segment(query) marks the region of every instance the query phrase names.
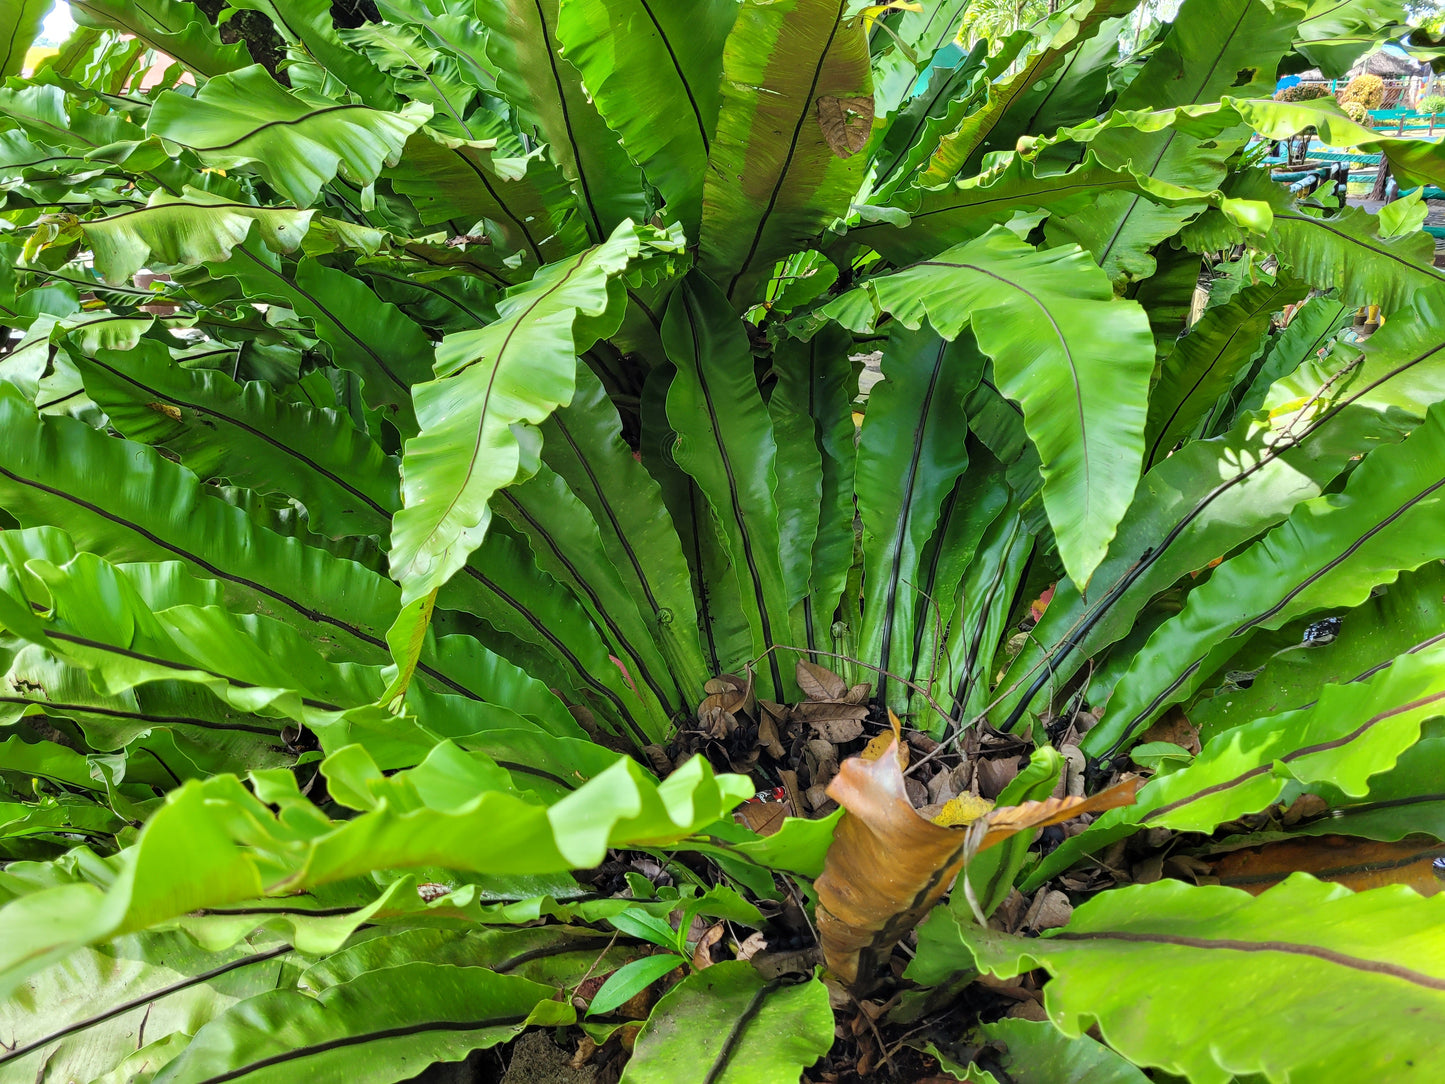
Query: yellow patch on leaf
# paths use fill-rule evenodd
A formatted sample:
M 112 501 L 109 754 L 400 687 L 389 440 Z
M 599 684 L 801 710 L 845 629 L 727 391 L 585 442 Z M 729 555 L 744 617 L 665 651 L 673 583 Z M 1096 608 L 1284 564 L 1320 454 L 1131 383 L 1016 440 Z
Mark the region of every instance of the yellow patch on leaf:
M 994 802 L 972 794 L 960 794 L 949 800 L 933 819 L 933 824 L 945 827 L 954 827 L 968 825 L 994 810 Z

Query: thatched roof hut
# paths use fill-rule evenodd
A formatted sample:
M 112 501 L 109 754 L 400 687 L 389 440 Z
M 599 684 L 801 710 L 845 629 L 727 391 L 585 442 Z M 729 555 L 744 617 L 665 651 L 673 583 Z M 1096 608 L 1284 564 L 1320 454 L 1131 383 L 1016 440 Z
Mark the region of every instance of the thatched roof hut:
M 1387 80 L 1430 75 L 1429 63 L 1416 61 L 1396 45 L 1388 44 L 1380 49 L 1360 59 L 1348 72 L 1346 79 L 1365 74 L 1372 74 Z M 1300 80 L 1304 82 L 1330 82 L 1317 67 L 1298 73 Z
M 1430 71 L 1428 64 L 1413 59 L 1402 50 L 1388 45 L 1378 51 L 1361 59 L 1348 73 L 1352 77 L 1363 74 L 1371 74 L 1385 78 L 1404 78 L 1420 75 L 1428 75 Z

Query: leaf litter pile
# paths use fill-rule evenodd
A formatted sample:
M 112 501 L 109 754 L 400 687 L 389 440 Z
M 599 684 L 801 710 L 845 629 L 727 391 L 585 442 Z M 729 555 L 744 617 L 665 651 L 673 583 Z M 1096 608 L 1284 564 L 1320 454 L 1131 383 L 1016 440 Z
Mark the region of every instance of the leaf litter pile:
M 1079 741 L 1103 714 L 1084 707 L 1042 722 L 1036 737 L 1057 750 L 1057 775 L 1034 771 L 1031 743 L 980 724 L 937 740 L 902 723 L 873 697 L 871 682 L 852 683 L 821 665 L 800 659 L 795 672 L 804 700 L 786 705 L 758 698 L 749 678 L 725 674 L 709 681 L 695 716 L 668 745 L 646 748 L 652 769 L 662 778 L 697 754 L 719 771 L 749 774 L 759 789 L 734 815 L 741 839 L 762 843 L 805 822 L 821 822 L 811 837 L 817 869 L 789 866 L 788 851 L 771 855 L 772 864 L 798 872 L 796 880 L 760 872 L 775 899 L 757 899 L 764 928 L 680 907 L 654 930 L 612 924 L 665 950 L 622 965 L 607 951 L 572 994 L 589 1021 L 571 1053 L 572 1065 L 598 1084 L 613 1084 L 627 1063 L 643 1020 L 685 976 L 719 964 L 748 964 L 767 982 L 803 981 L 822 968 L 834 1010 L 835 1040 L 827 1056 L 802 1075 L 807 1082 L 899 1084 L 956 1080 L 942 1068 L 975 1065 L 1005 1082 L 1008 1050 L 996 1039 L 967 1040 L 974 1026 L 1002 1020 L 1044 1021 L 1041 969 L 1006 980 L 969 973 L 927 989 L 904 975 L 918 947 L 916 927 L 939 904 L 1004 933 L 1027 938 L 1067 924 L 1075 906 L 1108 887 L 1174 878 L 1198 884 L 1228 884 L 1258 894 L 1300 869 L 1359 890 L 1387 883 L 1407 883 L 1425 895 L 1437 890 L 1445 850 L 1427 836 L 1386 843 L 1327 834 L 1260 844 L 1270 833 L 1329 815 L 1322 800 L 1310 794 L 1221 826 L 1214 836 L 1152 827 L 1116 841 L 1025 895 L 1012 886 L 1018 871 L 1084 830 L 1100 812 L 1133 802 L 1138 789 L 1163 762 L 1200 751 L 1199 732 L 1177 707 L 1148 729 L 1130 756 L 1103 775 L 1083 754 Z M 598 869 L 579 875 L 600 896 L 646 899 L 661 889 L 689 883 L 757 892 L 701 849 L 664 858 L 618 850 Z
M 1047 851 L 1085 827 L 1096 813 L 1131 802 L 1143 778 L 1129 774 L 1085 797 L 1085 760 L 1076 742 L 1095 718 L 1084 712 L 1050 731 L 1066 762 L 1053 793 L 1041 799 L 1003 807 L 995 802 L 1029 761 L 1030 745 L 1018 738 L 975 727 L 945 745 L 902 724 L 871 697 L 872 683 L 852 683 L 817 663 L 799 660 L 795 674 L 806 699 L 787 705 L 758 698 L 748 678 L 725 674 L 710 680 L 695 717 L 667 747 L 649 746 L 650 766 L 662 777 L 697 753 L 719 770 L 750 774 L 759 791 L 734 814 L 739 826 L 763 838 L 779 832 L 788 818 L 837 820 L 821 873 L 813 882 L 814 919 L 810 919 L 798 887 L 779 877 L 782 901 L 758 901 L 768 925 L 757 932 L 731 922 L 692 917 L 688 931 L 672 930 L 689 955 L 625 1002 L 593 1017 L 638 1022 L 685 972 L 732 960 L 749 961 L 766 980 L 802 979 L 824 967 L 837 1020 L 833 1049 L 803 1079 L 827 1082 L 949 1080 L 925 1051 L 931 1041 L 985 1067 L 995 1062 L 987 1048 L 966 1051 L 951 1044 L 974 1023 L 1006 1017 L 1043 1020 L 1039 972 L 1004 982 L 987 978 L 926 996 L 902 976 L 916 945 L 915 925 L 948 894 L 965 863 L 1009 839 Z M 994 928 L 1026 935 L 1066 923 L 1075 898 L 1123 878 L 1101 866 L 1045 885 L 1028 899 L 1013 889 L 991 918 Z M 597 892 L 626 897 L 640 887 L 673 885 L 680 863 L 709 883 L 728 884 L 726 871 L 699 854 L 676 855 L 666 866 L 650 855 L 616 852 L 590 876 Z M 624 1022 L 600 1044 L 591 1035 L 583 1038 L 572 1063 L 598 1065 L 602 1082 L 617 1077 L 640 1025 Z M 601 970 L 579 986 L 574 999 L 582 1011 L 612 974 Z M 982 919 L 976 899 L 968 907 Z

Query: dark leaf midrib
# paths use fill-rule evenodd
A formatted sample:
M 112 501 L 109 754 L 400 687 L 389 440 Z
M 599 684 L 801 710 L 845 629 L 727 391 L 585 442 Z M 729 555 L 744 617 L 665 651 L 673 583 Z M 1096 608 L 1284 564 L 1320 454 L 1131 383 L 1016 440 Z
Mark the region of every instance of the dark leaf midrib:
M 1244 621 L 1218 642 L 1225 642 L 1261 624 L 1280 612 L 1297 596 L 1356 553 L 1361 547 L 1407 512 L 1445 485 L 1445 477 L 1432 483 L 1352 541 L 1344 550 L 1318 569 L 1306 576 L 1270 608 Z M 1210 645 L 1205 654 L 1196 659 L 1150 701 L 1128 724 L 1125 734 L 1130 733 L 1167 701 L 1178 688 L 1197 672 L 1217 644 Z
M 612 615 L 610 608 L 603 603 L 593 585 L 568 556 L 566 550 L 530 511 L 510 490 L 501 490 L 498 495 L 508 503 L 547 547 L 567 574 L 586 596 L 595 612 L 614 639 L 618 647 L 630 657 L 643 680 L 660 703 L 667 705 L 669 699 L 648 669 L 639 652 L 623 632 Z
M 925 437 L 930 421 L 930 412 L 948 343 L 940 339 L 926 390 L 919 408 L 919 421 L 914 431 L 910 457 L 904 477 L 901 498 L 892 538 L 894 549 L 888 581 L 883 585 L 886 602 L 881 628 L 880 667 L 877 695 L 880 701 L 886 702 L 888 678 L 884 672 L 889 666 L 892 629 L 897 609 L 904 548 L 903 544 L 912 510 L 912 502 Z
M 277 948 L 235 960 L 177 982 L 161 987 L 142 996 L 130 999 L 102 1012 L 56 1030 L 36 1040 L 0 1051 L 0 1065 L 22 1057 L 42 1047 L 115 1018 L 126 1013 L 153 1003 L 164 997 L 204 983 L 245 966 L 273 959 L 293 951 L 289 944 Z
M 1001 727 L 1008 732 L 1022 717 L 1032 700 L 1047 683 L 1060 661 L 1078 647 L 1107 612 L 1215 500 L 1273 462 L 1285 453 L 1298 447 L 1314 433 L 1363 396 L 1403 374 L 1445 348 L 1443 344 L 1432 347 L 1400 364 L 1356 392 L 1344 398 L 1310 422 L 1299 436 L 1288 443 L 1269 448 L 1253 463 L 1206 493 L 1179 521 L 1156 547 L 1147 547 L 1095 606 L 1057 646 L 1057 654 L 1046 657 L 1041 664 L 1043 670 L 1030 685 Z M 1101 755 L 1101 761 L 1114 755 L 1129 737 L 1126 733 Z
M 716 1084 L 728 1070 L 744 1033 L 760 1012 L 768 996 L 781 986 L 781 979 L 774 979 L 755 991 L 746 1007 L 734 1019 L 725 1038 L 703 1080 L 703 1084 Z
M 466 1021 L 432 1020 L 344 1036 L 295 1048 L 198 1081 L 197 1084 L 222 1084 L 270 1067 L 333 1051 L 385 1040 L 441 1031 L 477 1031 L 502 1027 L 519 1027 L 527 1021 L 528 1015 L 513 1015 Z
M 39 708 L 65 714 L 93 714 L 109 718 L 128 719 L 162 725 L 191 725 L 203 729 L 246 732 L 273 738 L 278 736 L 277 730 L 241 723 L 226 723 L 179 715 L 161 715 L 145 712 L 132 712 L 92 705 L 78 704 L 5 695 L 0 695 L 0 702 Z
M 700 107 L 691 85 L 684 72 L 681 63 L 673 46 L 660 24 L 648 0 L 637 0 L 654 26 L 667 52 L 694 115 L 703 149 L 704 158 L 710 151 L 710 140 L 705 122 L 702 117 Z
M 92 356 L 87 360 L 131 384 L 142 392 L 159 400 L 215 418 L 232 425 L 296 460 L 364 503 L 384 520 L 390 521 L 392 512 L 384 507 L 340 476 L 306 455 L 246 422 L 215 409 L 191 402 L 149 386 L 140 380 Z
M 687 314 L 696 376 L 709 419 L 710 428 L 727 482 L 730 505 L 751 579 L 765 647 L 770 649 L 774 644 L 768 605 L 750 535 L 743 511 L 734 469 L 722 436 L 718 410 L 704 371 L 702 346 L 699 331 L 700 313 L 695 310 L 695 300 L 685 288 L 681 295 Z M 769 651 L 768 658 L 775 691 L 780 696 L 784 687 L 776 652 Z
M 0 466 L 0 475 L 19 485 L 31 487 L 74 504 L 117 525 L 134 532 L 152 544 L 201 569 L 217 580 L 233 583 L 254 591 L 286 607 L 311 622 L 329 625 L 376 649 L 390 653 L 386 640 L 375 636 L 344 620 L 311 608 L 283 593 L 246 577 L 226 572 L 198 555 L 164 539 L 144 528 L 79 497 L 33 479 L 26 479 Z M 471 700 L 480 701 L 484 699 L 432 666 L 418 662 L 417 670 L 446 686 L 454 692 Z
M 591 217 L 596 239 L 601 241 L 605 236 L 600 217 L 594 203 L 576 136 L 573 128 L 566 92 L 558 66 L 558 57 L 553 44 L 551 30 L 548 26 L 542 0 L 534 0 L 544 51 L 548 60 L 563 124 L 577 177 L 580 193 L 587 211 Z
M 1445 701 L 1445 691 L 1418 698 L 1376 714 L 1345 735 L 1289 751 L 1265 764 L 1258 765 L 1228 780 L 1202 788 L 1173 802 L 1150 811 L 1139 822 L 1146 823 L 1206 797 L 1224 792 L 1250 780 L 1273 772 L 1277 763 L 1290 763 L 1308 756 L 1341 748 L 1357 740 L 1379 724 L 1400 715 Z
M 46 627 L 44 635 L 49 638 L 175 671 L 203 673 L 237 688 L 254 689 L 260 687 L 255 683 L 229 676 L 192 663 L 181 663 L 110 644 Z M 304 706 L 327 712 L 338 712 L 343 710 L 340 706 L 306 697 L 297 697 Z
M 530 608 L 524 606 L 492 580 L 470 563 L 462 570 L 500 600 L 519 616 L 561 656 L 571 668 L 574 676 L 613 705 L 622 721 L 633 729 L 635 735 L 642 737 L 642 744 L 647 744 L 647 739 L 643 735 L 618 694 L 590 672 L 560 638 L 533 614 Z
M 551 419 L 573 453 L 581 470 L 585 475 L 610 525 L 617 540 L 627 557 L 641 585 L 648 605 L 656 615 L 660 608 L 636 550 L 622 525 L 597 476 L 589 456 L 585 454 L 567 426 L 562 411 L 558 411 Z
M 742 263 L 729 284 L 726 295 L 730 302 L 739 282 L 750 266 L 760 244 L 766 226 L 786 182 L 798 145 L 803 127 L 814 107 L 814 94 L 846 8 L 846 0 L 841 0 L 827 39 L 819 55 L 808 91 L 773 190 L 757 224 L 752 242 Z
M 1245 328 L 1262 313 L 1273 311 L 1275 301 L 1280 291 L 1270 288 L 1261 300 L 1236 323 L 1223 343 L 1200 373 L 1185 395 L 1181 397 L 1161 427 L 1148 454 L 1145 467 L 1146 471 L 1156 462 L 1161 444 L 1175 420 L 1206 378 L 1211 374 Z
M 1311 957 L 1358 971 L 1390 976 L 1427 989 L 1445 991 L 1445 980 L 1393 963 L 1355 957 L 1319 946 L 1281 941 L 1250 941 L 1222 938 L 1205 938 L 1171 934 L 1124 931 L 1098 931 L 1094 932 L 1066 932 L 1053 934 L 1050 940 L 1077 941 L 1105 940 L 1164 945 L 1211 950 L 1225 950 L 1245 952 L 1274 952 Z

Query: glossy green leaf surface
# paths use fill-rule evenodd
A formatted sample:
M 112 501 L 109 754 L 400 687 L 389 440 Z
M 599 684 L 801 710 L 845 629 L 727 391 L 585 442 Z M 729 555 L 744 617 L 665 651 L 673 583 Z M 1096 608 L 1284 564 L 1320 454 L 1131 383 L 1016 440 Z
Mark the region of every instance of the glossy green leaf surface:
M 1245 814 L 1261 811 L 1280 796 L 1289 781 L 1324 782 L 1357 799 L 1367 793 L 1369 777 L 1391 768 L 1397 757 L 1419 739 L 1421 724 L 1441 714 L 1445 687 L 1438 672 L 1441 649 L 1436 645 L 1399 658 L 1394 664 L 1363 681 L 1325 687 L 1315 703 L 1275 717 L 1259 719 L 1214 735 L 1199 755 L 1183 767 L 1154 779 L 1139 792 L 1136 806 L 1103 815 L 1084 832 L 1067 841 L 1030 876 L 1037 883 L 1079 856 L 1143 825 L 1206 831 Z
M 503 319 L 477 331 L 460 333 L 443 342 L 436 359 L 436 379 L 415 387 L 414 396 L 421 433 L 408 443 L 403 458 L 403 509 L 395 516 L 391 559 L 393 575 L 403 584 L 403 601 L 420 597 L 449 580 L 483 539 L 491 515 L 488 503 L 494 492 L 516 480 L 524 452 L 511 426 L 522 422 L 535 426 L 573 397 L 576 356 L 602 329 L 583 331 L 587 317 L 603 319 L 613 307 L 609 282 L 641 253 L 643 240 L 632 226 L 624 224 L 608 242 L 573 259 L 550 265 L 535 280 L 509 294 L 498 306 Z
M 585 230 L 595 244 L 610 238 L 625 219 L 643 222 L 649 205 L 639 182 L 640 171 L 632 162 L 583 86 L 582 72 L 560 52 L 566 41 L 559 35 L 559 0 L 505 0 L 501 2 L 475 5 L 474 14 L 487 29 L 486 55 L 496 70 L 497 88 L 530 125 L 535 125 L 552 148 L 552 156 L 571 185 Z
M 429 106 L 413 104 L 394 114 L 363 107 L 312 103 L 284 90 L 260 67 L 251 67 L 211 79 L 193 99 L 171 92 L 162 95 L 150 112 L 147 132 L 191 149 L 209 166 L 225 169 L 254 165 L 282 196 L 304 207 L 314 200 L 320 187 L 342 171 L 354 182 L 370 184 L 384 165 L 396 162 L 408 136 L 432 115 Z
M 916 614 L 928 612 L 928 601 L 919 595 L 923 549 L 939 523 L 945 499 L 968 464 L 967 451 L 957 437 L 964 397 L 982 374 L 983 360 L 971 338 L 964 335 L 950 343 L 928 328 L 913 332 L 896 327 L 883 350 L 883 380 L 872 389 L 860 436 L 855 471 L 855 491 L 863 527 L 864 607 L 859 644 L 865 658 L 878 658 L 884 671 L 913 653 Z M 876 685 L 881 699 L 898 709 L 907 704 L 908 691 L 881 674 Z
M 601 115 L 619 136 L 625 149 L 664 196 L 667 217 L 681 221 L 689 235 L 694 235 L 700 212 L 701 188 L 716 126 L 721 82 L 723 46 L 739 10 L 733 0 L 707 0 L 678 4 L 631 0 L 627 4 L 600 0 L 568 0 L 560 5 L 557 29 L 564 57 L 578 68 Z M 653 106 L 661 101 L 675 101 L 684 108 L 657 111 Z
M 1118 110 L 1157 109 L 1214 101 L 1229 93 L 1268 95 L 1279 58 L 1288 50 L 1297 20 L 1304 14 L 1303 4 L 1289 0 L 1269 7 L 1247 0 L 1206 3 L 1196 1 L 1183 5 L 1167 36 L 1117 102 Z M 1172 208 L 1155 204 L 1136 193 L 1104 193 L 1093 211 L 1052 223 L 1061 235 L 1086 247 L 1112 279 L 1147 277 L 1155 268 L 1149 249 L 1160 240 L 1175 233 L 1195 212 L 1190 207 Z M 1105 134 L 1092 143 L 1102 162 L 1115 167 L 1128 163 L 1140 174 L 1172 184 L 1207 190 L 1215 188 L 1225 174 L 1224 159 L 1248 138 L 1248 128 L 1240 124 L 1205 139 L 1176 132 Z
M 904 271 L 870 281 L 865 287 L 830 304 L 825 311 L 856 330 L 873 326 L 885 311 L 912 329 L 927 319 L 945 339 L 953 339 L 968 324 L 981 351 L 992 359 L 1001 391 L 1022 405 L 1025 425 L 1043 460 L 1044 498 L 1066 568 L 1076 583 L 1087 585 L 1133 496 L 1142 456 L 1147 386 L 1153 363 L 1152 340 L 1141 308 L 1115 300 L 1109 282 L 1079 249 L 1034 250 L 1005 229 L 997 228 L 980 238 L 951 248 Z M 1025 333 L 1036 326 L 1044 334 Z
M 1311 156 L 1351 158 L 1355 192 L 1381 166 L 1403 186 L 1445 180 L 1438 134 L 1274 91 L 1280 77 L 1439 60 L 1421 10 L 1397 0 L 928 0 L 875 4 L 854 0 L 230 0 L 74 0 L 75 33 L 17 79 L 40 9 L 15 0 L 0 24 L 0 538 L 0 1084 L 426 1080 L 571 1054 L 627 1081 L 766 1081 L 918 1070 L 991 1081 L 1423 1080 L 1438 1027 L 1433 860 L 1445 849 L 1441 764 L 1445 583 L 1438 528 L 1445 305 L 1422 192 L 1382 206 L 1289 189 L 1282 142 L 1308 127 Z M 1137 805 L 976 854 L 950 897 L 879 971 L 877 998 L 854 1005 L 814 974 L 810 906 L 840 824 L 827 784 L 886 723 L 890 707 L 908 734 L 908 803 L 928 818 L 954 793 L 1062 804 L 1142 771 Z M 1283 854 L 1327 878 L 1405 879 L 1418 890 L 1346 893 L 1270 867 Z M 840 891 L 887 882 L 899 856 L 882 855 Z
M 1213 670 L 1206 660 L 1211 653 L 1227 650 L 1227 641 L 1257 628 L 1275 628 L 1292 617 L 1331 605 L 1351 606 L 1364 601 L 1373 587 L 1439 556 L 1438 546 L 1420 526 L 1436 518 L 1442 484 L 1433 464 L 1445 460 L 1445 416 L 1438 409 L 1401 444 L 1380 449 L 1351 474 L 1342 494 L 1321 497 L 1300 506 L 1288 520 L 1247 551 L 1226 562 L 1190 598 L 1184 612 L 1155 632 L 1145 652 L 1115 690 L 1106 720 L 1089 738 L 1091 749 L 1101 750 L 1137 732 L 1139 724 L 1198 685 L 1199 672 Z M 1256 586 L 1251 593 L 1240 589 L 1245 577 Z M 1168 671 L 1166 681 L 1153 676 Z
M 1195 887 L 1171 880 L 1119 889 L 1078 908 L 1068 926 L 1032 941 L 961 926 L 948 912 L 936 911 L 930 921 L 958 931 L 958 954 L 1003 977 L 1041 964 L 1054 976 L 1045 988 L 1045 1009 L 1064 1035 L 1078 1036 L 1096 1022 L 1106 1042 L 1134 1062 L 1210 1084 L 1225 1084 L 1237 1074 L 1258 1073 L 1279 1080 L 1349 1081 L 1376 1075 L 1404 1081 L 1433 1079 L 1429 1054 L 1442 996 L 1442 961 L 1431 931 L 1443 897 L 1424 899 L 1402 886 L 1357 893 L 1298 874 L 1259 897 L 1223 887 Z M 1321 1010 L 1342 998 L 1388 1014 L 1399 1022 L 1389 1043 L 1358 1043 L 1349 1029 L 1326 1024 Z M 1201 1001 L 1194 993 L 1243 969 L 1261 980 L 1270 975 L 1275 997 L 1273 1011 L 1264 1014 L 1232 997 Z M 1189 1006 L 1190 1026 L 1182 1035 L 1165 1026 L 1182 1003 Z M 1147 982 L 1152 996 L 1140 999 L 1133 984 Z
M 436 1061 L 456 1060 L 469 1051 L 508 1041 L 529 1024 L 570 1023 L 572 1010 L 552 1001 L 552 989 L 522 978 L 496 974 L 484 968 L 435 965 L 419 962 L 371 971 L 312 996 L 286 989 L 248 1000 L 203 1027 L 180 1056 L 157 1079 L 188 1084 L 228 1077 L 265 1081 L 294 1080 L 297 1073 L 377 1082 L 390 1081 Z
M 335 537 L 354 534 L 384 534 L 400 501 L 394 463 L 366 436 L 337 411 L 285 402 L 262 382 L 237 383 L 218 371 L 182 369 L 152 340 L 128 352 L 99 352 L 95 358 L 76 359 L 90 397 L 107 412 L 112 424 L 131 439 L 169 449 L 201 478 L 222 477 L 260 491 L 292 494 L 305 506 L 312 529 Z
M 864 133 L 871 129 L 872 109 L 867 43 L 858 19 L 850 17 L 845 0 L 744 0 L 723 51 L 723 79 L 718 117 L 703 193 L 700 266 L 717 282 L 734 308 L 750 304 L 760 276 L 765 276 L 776 259 L 792 251 L 845 212 L 862 176 L 865 159 L 861 154 L 841 154 L 831 146 L 820 121 L 821 102 L 834 102 L 844 109 L 854 108 Z
M 499 875 L 557 872 L 598 863 L 608 847 L 625 843 L 663 845 L 719 818 L 751 791 L 751 785 L 737 776 L 715 776 L 699 759 L 658 786 L 634 762 L 621 761 L 550 808 L 486 786 L 496 770 L 487 757 L 451 758 L 449 772 L 420 767 L 379 782 L 381 800 L 375 808 L 348 821 L 331 823 L 296 796 L 286 800 L 291 814 L 280 821 L 232 776 L 221 776 L 176 790 L 124 857 L 122 871 L 106 892 L 87 882 L 66 884 L 21 897 L 0 910 L 0 926 L 9 931 L 3 964 L 5 985 L 10 989 L 28 973 L 80 945 L 175 918 L 200 908 L 245 901 L 266 893 L 285 895 L 385 868 L 445 864 Z M 446 759 L 451 751 L 445 742 L 431 756 Z M 468 788 L 458 769 L 473 773 Z
M 18 74 L 24 63 L 27 51 L 39 32 L 50 7 L 46 0 L 18 0 L 13 4 L 7 5 L 6 11 L 0 15 L 0 41 L 5 42 L 0 52 L 0 76 L 7 77 Z
M 1088 1036 L 1069 1037 L 1049 1022 L 1007 1018 L 976 1028 L 968 1037 L 971 1042 L 1001 1044 L 1005 1051 L 995 1062 L 1010 1078 L 1020 1084 L 1043 1084 L 1056 1081 L 1071 1084 L 1140 1084 L 1148 1079 L 1143 1072 L 1119 1054 Z M 935 1049 L 943 1066 L 960 1079 L 985 1084 L 997 1084 L 998 1077 L 978 1063 L 965 1067 L 957 1064 Z
M 817 979 L 790 985 L 780 980 L 766 981 L 746 962 L 718 963 L 685 979 L 658 1003 L 638 1037 L 635 1051 L 622 1076 L 630 1084 L 671 1081 L 683 1074 L 724 1082 L 785 1080 L 813 1064 L 831 1045 L 832 1018 L 824 985 Z
M 752 636 L 754 655 L 760 655 L 788 629 L 790 608 L 778 551 L 776 485 L 776 445 L 768 412 L 755 385 L 747 342 L 718 287 L 699 275 L 679 286 L 663 324 L 664 343 L 677 370 L 668 393 L 666 414 L 680 435 L 672 453 L 676 463 L 696 480 L 708 502 L 720 538 L 729 556 Z M 788 687 L 776 656 L 769 656 L 769 666 L 777 696 Z

